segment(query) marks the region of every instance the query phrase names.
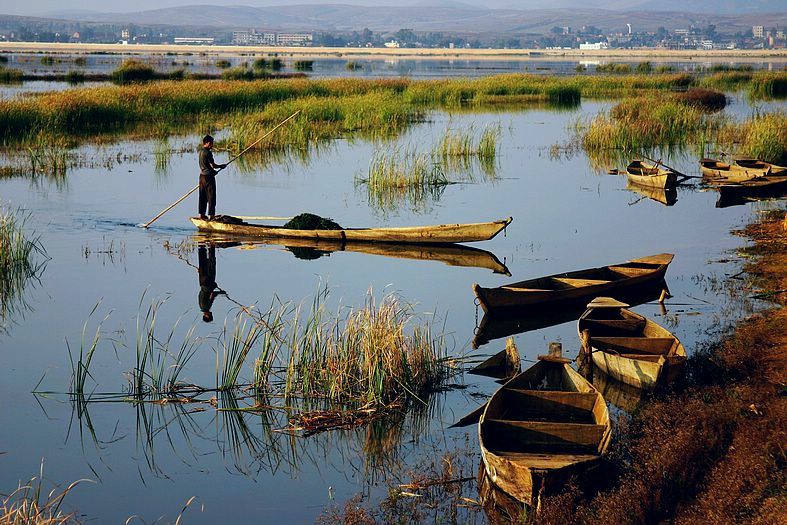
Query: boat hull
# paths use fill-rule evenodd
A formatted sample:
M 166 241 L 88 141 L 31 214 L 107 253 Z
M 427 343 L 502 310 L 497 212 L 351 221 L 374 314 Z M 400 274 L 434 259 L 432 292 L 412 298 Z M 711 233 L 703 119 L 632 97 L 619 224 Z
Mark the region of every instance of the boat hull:
M 686 350 L 673 334 L 653 321 L 623 308 L 606 309 L 606 312 L 614 312 L 612 316 L 603 315 L 595 318 L 595 312 L 605 310 L 590 308 L 578 319 L 577 328 L 581 340 L 585 341 L 583 333 L 588 334 L 589 340 L 582 345 L 589 345 L 594 368 L 619 382 L 647 391 L 654 390 L 657 386 L 666 384 L 677 378 L 683 371 L 686 360 Z
M 390 228 L 352 228 L 336 230 L 299 230 L 267 225 L 250 224 L 242 221 L 238 224 L 204 220 L 191 216 L 191 221 L 199 231 L 249 237 L 295 239 L 313 239 L 358 242 L 436 244 L 482 241 L 491 239 L 511 223 L 512 218 L 484 223 L 462 224 L 448 224 L 429 226 Z
M 710 183 L 731 183 L 751 180 L 766 176 L 770 173 L 770 168 L 747 168 L 740 166 L 732 165 L 711 159 L 702 159 L 700 162 L 701 171 L 704 181 Z
M 485 312 L 508 309 L 529 307 L 535 305 L 551 305 L 588 299 L 599 296 L 612 296 L 616 293 L 626 291 L 662 280 L 673 257 L 671 254 L 660 254 L 640 259 L 636 259 L 617 265 L 565 273 L 493 288 L 485 288 L 473 283 L 473 291 Z
M 541 361 L 532 367 L 514 377 L 499 389 L 490 399 L 479 421 L 478 430 L 483 463 L 486 475 L 497 488 L 518 501 L 537 508 L 541 495 L 556 492 L 571 476 L 587 470 L 597 463 L 608 447 L 611 435 L 611 429 L 607 407 L 601 394 L 586 380 L 564 362 Z M 501 433 L 501 427 L 513 432 L 511 440 Z M 532 418 L 523 414 L 532 414 Z

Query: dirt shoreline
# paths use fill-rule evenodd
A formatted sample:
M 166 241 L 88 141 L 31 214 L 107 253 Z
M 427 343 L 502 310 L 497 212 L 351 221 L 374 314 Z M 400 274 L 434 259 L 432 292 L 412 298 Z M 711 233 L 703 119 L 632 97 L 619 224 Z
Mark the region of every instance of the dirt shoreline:
M 546 501 L 538 524 L 625 524 L 666 522 L 680 524 L 731 523 L 781 524 L 787 512 L 787 453 L 783 445 L 787 440 L 787 399 L 784 395 L 787 375 L 787 219 L 784 208 L 767 214 L 737 233 L 752 240 L 753 244 L 740 250 L 750 258 L 744 266 L 751 295 L 760 295 L 775 303 L 773 307 L 740 322 L 725 340 L 698 351 L 688 360 L 688 388 L 654 400 L 633 416 L 630 422 L 622 425 L 618 444 L 611 458 L 607 485 L 592 497 L 575 487 Z
M 674 50 L 653 48 L 649 49 L 567 50 L 516 49 L 377 48 L 283 47 L 257 46 L 203 45 L 106 44 L 11 42 L 2 42 L 0 46 L 0 53 L 17 52 L 155 54 L 195 54 L 204 53 L 217 56 L 270 55 L 300 57 L 390 59 L 463 59 L 486 60 L 535 60 L 626 59 L 631 60 L 660 59 L 701 60 L 708 61 L 719 60 L 756 61 L 764 59 L 772 61 L 787 61 L 787 49 L 758 50 Z

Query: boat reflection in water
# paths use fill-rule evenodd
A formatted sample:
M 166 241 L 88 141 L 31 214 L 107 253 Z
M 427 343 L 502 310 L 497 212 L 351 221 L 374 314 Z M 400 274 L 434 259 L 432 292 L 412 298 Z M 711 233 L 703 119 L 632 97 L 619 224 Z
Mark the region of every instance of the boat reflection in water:
M 628 181 L 627 184 L 626 189 L 667 206 L 673 206 L 677 200 L 677 189 L 673 186 L 669 186 L 665 188 L 639 185 Z
M 494 340 L 578 320 L 587 307 L 587 300 L 583 299 L 576 302 L 550 307 L 531 307 L 507 310 L 485 314 L 478 326 L 471 345 L 476 349 Z M 634 306 L 658 299 L 661 291 L 667 289 L 667 283 L 663 280 L 652 285 L 629 291 L 625 291 L 615 294 L 615 298 L 628 304 Z
M 444 244 L 430 245 L 398 243 L 394 244 L 308 239 L 259 239 L 238 241 L 237 237 L 231 237 L 209 234 L 194 234 L 194 241 L 200 245 L 210 244 L 219 247 L 238 247 L 242 249 L 252 249 L 268 246 L 282 246 L 291 252 L 298 258 L 304 260 L 312 260 L 338 252 L 354 252 L 403 259 L 438 261 L 450 266 L 484 268 L 499 274 L 511 275 L 507 267 L 492 252 L 459 244 Z

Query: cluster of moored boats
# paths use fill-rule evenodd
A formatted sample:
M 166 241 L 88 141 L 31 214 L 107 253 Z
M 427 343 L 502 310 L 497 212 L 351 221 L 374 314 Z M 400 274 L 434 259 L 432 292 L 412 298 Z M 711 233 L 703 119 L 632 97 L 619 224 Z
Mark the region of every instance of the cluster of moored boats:
M 609 446 L 611 429 L 607 405 L 602 393 L 585 377 L 569 366 L 572 360 L 551 352 L 530 368 L 507 379 L 484 407 L 476 411 L 476 418 L 462 419 L 462 425 L 478 420 L 478 432 L 483 462 L 482 485 L 489 500 L 498 501 L 493 492 L 498 489 L 511 501 L 537 508 L 542 495 L 557 490 L 570 476 L 596 467 Z M 582 351 L 578 358 L 591 370 L 605 379 L 647 392 L 672 381 L 682 373 L 686 359 L 685 348 L 672 333 L 651 320 L 629 310 L 627 304 L 612 297 L 621 297 L 643 287 L 664 286 L 664 275 L 673 258 L 672 254 L 659 254 L 607 266 L 558 274 L 492 288 L 472 287 L 485 314 L 483 325 L 496 315 L 526 317 L 530 312 L 557 307 L 571 312 L 576 304 L 586 305 L 576 324 Z M 508 343 L 506 350 L 478 366 L 488 369 L 490 362 L 517 362 Z
M 722 200 L 744 199 L 748 197 L 762 197 L 777 194 L 787 190 L 787 168 L 749 157 L 734 156 L 731 164 L 708 158 L 701 159 L 699 163 L 703 182 L 717 189 Z M 629 184 L 634 190 L 661 201 L 669 205 L 670 198 L 674 193 L 674 188 L 689 177 L 678 172 L 658 162 L 649 163 L 641 160 L 634 160 L 627 166 L 626 171 Z M 657 196 L 651 196 L 648 192 L 656 193 Z

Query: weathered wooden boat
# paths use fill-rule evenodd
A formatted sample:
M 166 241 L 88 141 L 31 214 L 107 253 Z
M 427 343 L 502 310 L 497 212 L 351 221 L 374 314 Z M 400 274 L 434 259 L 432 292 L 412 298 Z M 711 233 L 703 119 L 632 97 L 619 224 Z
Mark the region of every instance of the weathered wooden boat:
M 734 156 L 733 159 L 736 165 L 746 169 L 769 169 L 771 176 L 787 175 L 787 167 L 777 165 L 749 157 L 738 156 Z
M 759 179 L 739 182 L 732 184 L 721 184 L 718 188 L 721 198 L 725 199 L 744 198 L 749 196 L 753 197 L 775 195 L 787 191 L 787 176 L 769 176 Z
M 644 163 L 642 160 L 633 160 L 627 167 L 627 177 L 630 182 L 638 185 L 647 187 L 664 188 L 677 184 L 677 174 L 671 171 L 661 168 L 657 165 Z
M 705 158 L 700 160 L 701 171 L 703 178 L 706 182 L 717 183 L 740 182 L 755 179 L 770 174 L 770 168 L 761 169 L 753 168 L 745 168 L 741 166 L 727 164 L 717 160 Z
M 628 305 L 607 297 L 598 297 L 589 304 L 588 308 L 578 321 L 578 332 L 583 343 L 583 352 L 591 352 L 594 370 L 598 370 L 621 382 L 645 390 L 652 390 L 675 379 L 683 370 L 686 360 L 686 353 L 684 347 L 674 335 L 664 328 L 643 316 L 626 309 Z
M 537 304 L 542 305 L 551 305 L 562 302 L 585 300 L 602 295 L 609 295 L 661 281 L 674 255 L 665 253 L 632 260 L 619 264 L 558 274 L 514 283 L 494 288 L 485 288 L 473 283 L 473 291 L 485 312 L 509 308 L 521 308 Z
M 659 188 L 651 186 L 645 186 L 637 184 L 629 180 L 626 187 L 627 190 L 637 193 L 642 196 L 660 203 L 666 206 L 673 206 L 677 200 L 677 189 L 673 186 Z
M 551 305 L 535 305 L 527 307 L 498 310 L 484 314 L 475 331 L 474 337 L 471 343 L 473 349 L 477 349 L 491 341 L 518 334 L 541 329 L 565 323 L 576 322 L 587 308 L 587 298 L 576 301 L 565 301 Z M 658 281 L 628 289 L 622 289 L 615 292 L 615 298 L 634 306 L 658 299 L 663 290 L 667 289 L 667 283 L 663 279 Z
M 542 495 L 554 492 L 572 476 L 593 467 L 607 450 L 611 434 L 611 428 L 607 406 L 601 394 L 586 380 L 568 365 L 571 360 L 553 356 L 540 356 L 538 363 L 510 380 L 491 397 L 479 421 L 478 430 L 483 463 L 487 474 L 494 485 L 515 499 L 537 509 Z
M 434 225 L 430 226 L 378 228 L 348 228 L 336 230 L 305 230 L 289 229 L 278 226 L 247 223 L 241 220 L 231 221 L 209 221 L 191 216 L 190 221 L 201 231 L 263 238 L 311 239 L 345 241 L 391 243 L 437 244 L 481 241 L 488 240 L 494 237 L 512 222 L 512 217 L 502 220 L 482 223 Z
M 511 276 L 510 269 L 491 252 L 477 248 L 450 243 L 446 244 L 377 243 L 359 242 L 344 242 L 335 240 L 315 239 L 245 239 L 240 243 L 237 236 L 207 233 L 197 233 L 193 236 L 198 243 L 208 243 L 220 246 L 237 246 L 243 249 L 253 249 L 259 246 L 280 245 L 291 251 L 297 258 L 314 259 L 337 252 L 353 252 L 402 259 L 437 261 L 450 266 L 484 268 L 499 274 Z

